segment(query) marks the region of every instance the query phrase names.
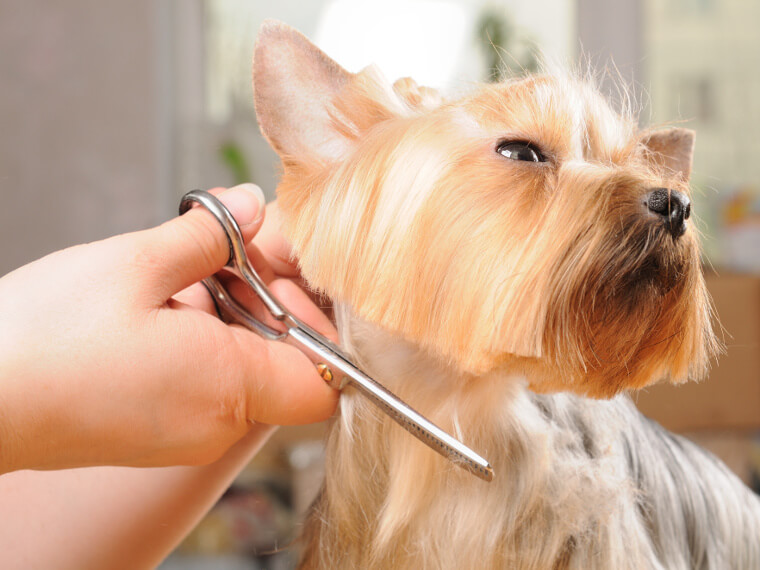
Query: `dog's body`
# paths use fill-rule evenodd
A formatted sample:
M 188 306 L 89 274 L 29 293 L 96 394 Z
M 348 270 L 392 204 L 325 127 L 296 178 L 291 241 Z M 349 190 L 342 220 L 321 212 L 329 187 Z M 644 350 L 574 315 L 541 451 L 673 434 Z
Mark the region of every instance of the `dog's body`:
M 756 498 L 714 458 L 642 418 L 620 392 L 666 378 L 676 382 L 702 375 L 716 347 L 687 197 L 694 134 L 681 128 L 640 133 L 632 118 L 614 113 L 589 83 L 565 76 L 543 75 L 482 88 L 458 101 L 450 102 L 407 79 L 390 86 L 371 69 L 354 75 L 344 71 L 294 30 L 271 22 L 262 29 L 253 63 L 257 112 L 262 130 L 283 160 L 284 174 L 277 192 L 285 226 L 309 283 L 335 300 L 341 343 L 370 374 L 493 463 L 495 480 L 486 484 L 429 451 L 347 388 L 328 438 L 326 484 L 305 525 L 304 568 L 508 568 L 513 569 L 760 568 L 760 507 Z
M 396 391 L 422 407 L 434 419 L 492 460 L 496 477 L 489 485 L 436 457 L 356 394 L 346 392 L 341 399 L 341 415 L 331 427 L 326 450 L 328 460 L 325 486 L 305 524 L 303 568 L 518 569 L 618 569 L 751 569 L 760 567 L 760 507 L 755 497 L 722 463 L 689 441 L 670 434 L 640 414 L 626 395 L 599 401 L 568 394 L 536 394 L 526 388 L 523 378 L 495 378 L 480 384 L 452 389 L 457 380 L 408 346 L 352 318 L 341 320 L 342 340 Z

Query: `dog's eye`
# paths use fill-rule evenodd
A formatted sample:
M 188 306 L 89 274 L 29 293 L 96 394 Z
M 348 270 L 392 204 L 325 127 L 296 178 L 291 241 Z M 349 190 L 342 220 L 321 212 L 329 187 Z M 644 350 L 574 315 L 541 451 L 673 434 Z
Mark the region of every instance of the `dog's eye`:
M 532 162 L 545 162 L 545 158 L 539 149 L 534 145 L 525 141 L 504 141 L 497 146 L 497 152 L 502 155 L 513 160 Z

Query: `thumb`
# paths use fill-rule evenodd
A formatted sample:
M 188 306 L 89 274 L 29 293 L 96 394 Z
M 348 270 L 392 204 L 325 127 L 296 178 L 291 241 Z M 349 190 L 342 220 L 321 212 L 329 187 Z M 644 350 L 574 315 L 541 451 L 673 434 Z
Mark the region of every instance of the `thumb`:
M 146 232 L 144 238 L 150 243 L 151 261 L 155 264 L 157 291 L 163 301 L 179 291 L 218 271 L 228 262 L 230 252 L 227 238 L 220 224 L 212 214 L 201 207 L 194 207 L 184 214 Z M 243 232 L 244 238 L 251 239 L 263 220 L 265 203 L 264 194 L 258 186 L 247 183 L 220 192 L 217 197 L 230 211 Z

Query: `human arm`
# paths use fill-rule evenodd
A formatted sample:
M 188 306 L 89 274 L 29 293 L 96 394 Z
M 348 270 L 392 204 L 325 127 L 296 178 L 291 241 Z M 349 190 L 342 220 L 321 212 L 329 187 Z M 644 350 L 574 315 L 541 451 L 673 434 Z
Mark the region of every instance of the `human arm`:
M 229 252 L 224 234 L 210 213 L 196 209 L 159 227 L 57 252 L 0 278 L 0 326 L 0 472 L 22 469 L 54 469 L 95 465 L 154 466 L 204 464 L 214 460 L 248 431 L 251 422 L 285 424 L 315 422 L 332 414 L 338 395 L 325 385 L 306 356 L 290 345 L 265 340 L 239 326 L 228 326 L 204 309 L 180 301 L 198 293 L 196 282 L 223 267 Z M 296 314 L 326 334 L 335 335 L 330 322 L 291 281 L 280 279 L 259 249 L 251 248 L 251 256 L 272 288 Z M 248 240 L 257 230 L 254 213 L 241 226 Z M 221 194 L 222 200 L 234 198 L 235 192 Z M 251 205 L 243 194 L 242 210 Z
M 17 471 L 0 476 L 0 567 L 10 569 L 102 570 L 140 570 L 154 568 L 169 555 L 217 501 L 239 473 L 276 428 L 257 424 L 218 460 L 208 465 L 140 468 L 102 466 L 54 471 Z
M 227 450 L 222 440 L 219 450 L 211 450 L 222 457 L 208 463 L 206 456 L 189 453 L 180 462 L 203 464 L 191 467 L 166 467 L 146 469 L 123 467 L 92 467 L 46 472 L 22 470 L 0 476 L 0 566 L 10 568 L 152 568 L 167 555 L 215 502 L 273 430 L 266 424 L 246 422 L 245 435 Z M 332 390 L 322 391 L 325 387 L 311 363 L 294 349 L 260 365 L 270 367 L 265 378 L 275 386 L 264 385 L 252 394 L 266 397 L 271 405 L 265 412 L 277 415 L 272 419 L 294 423 L 320 419 L 332 412 L 337 397 Z M 334 331 L 319 310 L 292 284 L 298 271 L 291 261 L 288 246 L 279 234 L 276 217 L 267 214 L 263 227 L 242 226 L 246 239 L 259 229 L 255 242 L 258 248 L 249 250 L 257 269 L 273 290 L 297 315 L 334 339 Z M 215 318 L 209 298 L 201 286 L 191 285 L 168 302 L 167 310 L 184 310 L 201 331 L 211 325 L 211 335 L 217 331 L 216 324 L 229 329 Z M 155 455 L 158 445 L 149 442 L 147 458 L 154 464 L 172 463 L 169 459 Z M 253 344 L 246 350 L 258 350 L 260 339 L 241 329 L 242 339 Z M 221 266 L 226 258 L 226 243 L 222 237 L 217 265 Z M 242 355 L 243 374 L 254 374 L 253 364 Z M 288 366 L 278 377 L 273 367 L 283 363 L 281 359 L 290 359 Z M 126 398 L 113 398 L 121 407 L 128 408 L 132 405 Z M 221 370 L 210 379 L 212 387 L 217 378 L 226 386 Z M 77 402 L 68 397 L 65 403 L 72 410 L 77 409 Z M 100 461 L 94 454 L 85 457 L 89 465 Z M 254 389 L 262 378 L 255 376 L 248 379 Z M 127 464 L 117 450 L 110 457 Z M 242 301 L 246 300 L 241 290 L 232 287 L 233 291 Z M 193 362 L 213 357 L 201 352 Z M 182 414 L 182 407 L 174 411 L 169 401 L 170 413 Z M 216 230 L 215 221 L 209 216 L 210 230 Z M 96 434 L 95 443 L 100 444 L 105 436 Z M 136 448 L 141 439 L 136 438 L 129 444 Z M 89 421 L 94 422 L 101 416 L 94 414 Z M 128 434 L 118 432 L 118 438 L 127 438 Z M 243 391 L 250 398 L 251 386 Z M 132 410 L 133 416 L 139 418 L 138 410 Z M 316 384 L 304 388 L 306 381 Z M 125 427 L 131 429 L 128 417 Z M 53 457 L 60 457 L 60 448 Z

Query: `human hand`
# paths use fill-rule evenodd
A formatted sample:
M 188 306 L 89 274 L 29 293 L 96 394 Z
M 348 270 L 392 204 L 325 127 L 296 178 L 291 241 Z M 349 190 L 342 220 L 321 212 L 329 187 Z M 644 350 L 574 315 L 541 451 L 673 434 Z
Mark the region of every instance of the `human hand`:
M 163 466 L 203 464 L 215 460 L 247 432 L 252 422 L 271 424 L 309 423 L 330 417 L 337 403 L 337 393 L 326 385 L 306 356 L 287 344 L 265 340 L 242 327 L 226 325 L 216 317 L 210 299 L 198 281 L 223 267 L 229 255 L 226 237 L 214 217 L 206 211 L 197 208 L 158 227 L 60 251 L 20 268 L 0 280 L 0 473 L 17 469 L 53 469 L 91 465 Z M 296 283 L 297 271 L 288 258 L 288 246 L 273 223 L 267 223 L 248 252 L 259 274 L 287 307 L 315 329 L 335 339 L 333 325 Z M 215 191 L 236 217 L 248 242 L 261 227 L 263 214 L 255 191 L 240 187 L 223 192 Z M 234 284 L 230 290 L 254 311 L 253 299 Z

